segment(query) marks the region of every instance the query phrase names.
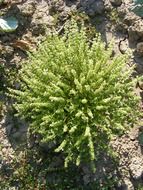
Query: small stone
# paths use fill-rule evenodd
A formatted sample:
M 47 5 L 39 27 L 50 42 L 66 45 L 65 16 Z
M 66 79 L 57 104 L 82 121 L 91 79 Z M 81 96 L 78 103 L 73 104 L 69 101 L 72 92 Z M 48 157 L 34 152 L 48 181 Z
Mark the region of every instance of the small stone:
M 138 54 L 138 55 L 143 56 L 143 42 L 140 42 L 137 44 L 136 51 Z
M 130 135 L 130 138 L 133 142 L 136 138 L 136 136 Z
M 114 6 L 120 6 L 122 4 L 122 0 L 110 0 L 111 4 Z

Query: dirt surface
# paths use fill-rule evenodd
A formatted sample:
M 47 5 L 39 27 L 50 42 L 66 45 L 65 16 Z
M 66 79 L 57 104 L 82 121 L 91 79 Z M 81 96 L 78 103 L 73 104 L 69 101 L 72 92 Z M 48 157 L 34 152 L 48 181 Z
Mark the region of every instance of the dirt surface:
M 87 16 L 91 27 L 96 28 L 97 31 L 101 33 L 104 41 L 108 43 L 114 38 L 115 42 L 114 49 L 114 54 L 126 53 L 129 49 L 132 50 L 132 56 L 129 62 L 129 65 L 136 64 L 135 74 L 142 75 L 143 71 L 143 19 L 129 11 L 131 0 L 124 1 L 108 0 L 101 1 L 103 0 L 82 0 L 78 1 L 74 0 L 58 0 L 60 1 L 52 0 L 26 0 L 22 1 L 18 0 L 16 1 L 8 1 L 0 6 L 2 16 L 14 16 L 18 19 L 19 25 L 17 30 L 12 33 L 0 33 L 0 63 L 4 68 L 1 78 L 3 92 L 0 94 L 0 98 L 3 106 L 1 106 L 0 137 L 0 169 L 2 173 L 9 171 L 15 159 L 18 154 L 24 152 L 26 148 L 30 149 L 36 144 L 34 140 L 29 141 L 28 124 L 13 116 L 14 112 L 11 107 L 11 103 L 6 96 L 6 87 L 13 84 L 17 87 L 15 80 L 16 74 L 24 60 L 27 59 L 27 51 L 32 51 L 37 49 L 39 43 L 44 40 L 49 33 L 55 29 L 59 32 L 61 31 L 67 19 L 69 19 L 72 15 L 85 14 L 85 17 L 77 16 L 73 17 L 76 19 L 86 19 Z M 107 189 L 116 189 L 131 190 L 138 189 L 139 185 L 143 187 L 143 143 L 142 136 L 143 130 L 142 126 L 134 126 L 131 130 L 121 137 L 116 137 L 111 143 L 116 153 L 118 153 L 118 157 L 115 162 L 106 155 L 102 155 L 101 160 L 98 164 L 96 173 L 92 174 L 89 170 L 89 167 L 84 165 L 81 169 L 80 179 L 77 184 L 84 183 L 82 184 L 87 185 L 93 181 L 99 181 L 104 186 L 105 177 L 108 176 L 113 181 L 117 180 L 116 186 L 112 186 Z M 142 98 L 143 90 L 142 83 L 138 83 L 136 91 Z M 62 160 L 55 156 L 55 160 L 51 164 L 56 163 L 56 167 L 62 164 Z M 40 148 L 44 152 L 46 152 L 50 145 L 41 144 Z M 0 175 L 0 184 L 3 180 L 3 175 Z

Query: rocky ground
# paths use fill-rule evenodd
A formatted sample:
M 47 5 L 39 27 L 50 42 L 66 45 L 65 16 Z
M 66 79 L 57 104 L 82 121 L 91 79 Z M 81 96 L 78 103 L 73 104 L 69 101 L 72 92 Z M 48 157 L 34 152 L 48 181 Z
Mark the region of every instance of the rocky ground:
M 28 126 L 18 118 L 14 117 L 14 111 L 11 106 L 11 104 L 6 96 L 6 87 L 12 85 L 19 85 L 15 83 L 16 73 L 20 66 L 27 57 L 27 51 L 35 50 L 40 42 L 44 40 L 49 33 L 55 29 L 60 33 L 62 30 L 65 22 L 72 16 L 77 20 L 84 20 L 88 23 L 92 30 L 94 28 L 101 33 L 104 41 L 108 43 L 114 38 L 114 54 L 126 53 L 128 50 L 132 50 L 132 55 L 128 65 L 136 64 L 135 74 L 142 75 L 143 71 L 143 20 L 132 12 L 130 11 L 131 3 L 133 3 L 129 0 L 124 1 L 120 0 L 66 0 L 34 0 L 36 1 L 28 0 L 16 0 L 14 1 L 5 1 L 5 3 L 0 5 L 1 13 L 2 16 L 15 16 L 19 22 L 19 27 L 14 33 L 0 33 L 0 63 L 4 68 L 3 73 L 1 76 L 1 81 L 3 85 L 3 90 L 0 96 L 2 104 L 1 108 L 0 135 L 0 189 L 5 189 L 9 186 L 4 186 L 4 181 L 8 181 L 7 185 L 9 185 L 9 179 L 13 176 L 21 177 L 21 174 L 17 175 L 12 173 L 20 166 L 14 163 L 19 163 L 23 164 L 26 155 L 29 159 L 29 151 L 34 151 L 36 146 L 40 147 L 40 151 L 42 151 L 42 156 L 46 155 L 50 145 L 44 144 L 37 144 L 35 138 L 31 139 L 29 136 Z M 78 177 L 73 175 L 73 181 L 75 184 L 76 189 L 80 189 L 80 186 L 91 189 L 114 189 L 131 190 L 138 189 L 143 187 L 143 130 L 142 126 L 136 126 L 123 136 L 113 139 L 112 145 L 114 149 L 118 154 L 118 158 L 114 160 L 110 159 L 107 155 L 102 155 L 95 174 L 92 174 L 87 166 L 82 166 L 77 170 L 72 167 L 72 171 L 77 173 Z M 63 164 L 62 158 L 54 154 L 48 168 L 55 168 L 50 177 L 41 170 L 38 173 L 38 180 L 44 180 L 43 178 L 48 176 L 52 182 L 58 177 L 53 173 L 58 171 L 55 169 Z M 26 189 L 30 189 L 29 186 L 18 186 L 18 181 L 17 183 L 12 180 L 12 184 L 11 188 Z M 67 186 L 62 188 L 50 187 L 43 186 L 44 189 L 60 189 L 65 190 L 74 188 L 68 188 L 69 182 L 65 182 Z M 137 86 L 136 90 L 138 94 L 143 95 L 143 86 L 141 82 Z M 34 163 L 41 167 L 45 167 L 41 164 L 39 156 Z M 70 178 L 66 177 L 69 175 L 68 171 L 61 174 L 66 176 L 64 180 Z M 42 188 L 35 185 L 31 189 L 42 189 Z M 93 188 L 90 185 L 91 181 L 96 184 Z M 109 186 L 105 181 L 109 182 Z M 25 175 L 24 180 L 27 179 Z M 96 183 L 98 181 L 99 187 Z

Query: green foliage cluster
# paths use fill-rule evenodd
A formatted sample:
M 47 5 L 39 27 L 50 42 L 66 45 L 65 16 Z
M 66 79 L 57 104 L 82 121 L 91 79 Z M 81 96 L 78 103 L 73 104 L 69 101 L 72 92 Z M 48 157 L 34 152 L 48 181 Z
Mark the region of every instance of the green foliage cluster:
M 111 22 L 115 23 L 119 23 L 121 18 L 119 16 L 117 9 L 113 8 L 111 11 L 111 13 L 110 11 L 107 15 L 109 18 Z
M 44 43 L 42 43 L 37 52 L 32 53 L 28 62 L 23 65 L 20 74 L 20 89 L 15 90 L 11 88 L 10 92 L 16 100 L 15 107 L 19 115 L 28 120 L 33 131 L 41 135 L 43 141 L 48 142 L 55 142 L 56 145 L 55 152 L 64 152 L 65 158 L 65 167 L 71 161 L 77 165 L 84 161 L 92 163 L 98 156 L 101 150 L 107 150 L 109 147 L 109 141 L 113 135 L 120 134 L 129 128 L 137 121 L 139 114 L 139 99 L 134 92 L 134 85 L 137 79 L 132 79 L 131 75 L 134 67 L 128 68 L 126 65 L 127 56 L 123 55 L 116 57 L 112 57 L 112 46 L 107 47 L 102 41 L 99 34 L 91 41 L 88 40 L 85 28 L 82 26 L 78 27 L 76 23 L 65 26 L 65 32 L 61 37 L 56 34 L 50 35 Z

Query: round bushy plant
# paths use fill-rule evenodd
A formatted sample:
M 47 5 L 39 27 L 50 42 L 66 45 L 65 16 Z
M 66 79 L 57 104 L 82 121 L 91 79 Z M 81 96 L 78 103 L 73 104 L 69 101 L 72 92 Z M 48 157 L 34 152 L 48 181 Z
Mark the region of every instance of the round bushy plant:
M 79 28 L 75 23 L 70 26 L 65 27 L 65 32 L 61 37 L 56 34 L 50 35 L 44 43 L 42 43 L 37 51 L 31 54 L 28 62 L 22 65 L 20 72 L 20 89 L 16 90 L 10 90 L 11 94 L 16 100 L 15 107 L 19 115 L 28 120 L 33 131 L 41 135 L 43 141 L 48 142 L 56 142 L 57 147 L 55 149 L 56 152 L 63 151 L 65 156 L 65 167 L 70 160 L 78 165 L 82 161 L 94 161 L 98 156 L 100 151 L 109 148 L 109 141 L 113 135 L 120 134 L 129 128 L 137 121 L 139 114 L 139 99 L 134 92 L 134 85 L 136 81 L 131 76 L 133 68 L 126 66 L 127 56 L 123 55 L 112 57 L 112 45 L 107 48 L 104 42 L 103 43 L 99 34 L 92 40 L 87 38 L 86 30 L 83 26 Z

